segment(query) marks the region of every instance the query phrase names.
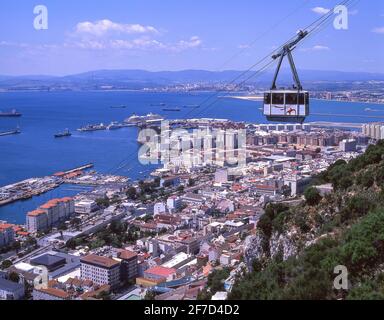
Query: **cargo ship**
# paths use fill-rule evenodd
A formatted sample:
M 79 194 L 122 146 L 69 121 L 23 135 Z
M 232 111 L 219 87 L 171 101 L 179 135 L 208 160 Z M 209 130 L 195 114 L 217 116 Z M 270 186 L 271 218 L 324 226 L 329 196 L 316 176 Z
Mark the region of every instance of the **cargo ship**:
M 70 137 L 72 135 L 68 129 L 67 129 L 62 132 L 58 133 L 54 135 L 55 138 Z
M 18 128 L 15 129 L 15 130 L 0 132 L 0 136 L 5 136 L 9 135 L 20 134 L 21 132 L 22 131 Z
M 8 112 L 6 112 L 0 111 L 0 117 L 21 117 L 22 115 L 21 113 L 14 109 Z
M 100 130 L 106 130 L 107 127 L 102 123 L 101 124 L 93 125 L 87 125 L 78 129 L 77 130 L 81 132 L 88 132 Z

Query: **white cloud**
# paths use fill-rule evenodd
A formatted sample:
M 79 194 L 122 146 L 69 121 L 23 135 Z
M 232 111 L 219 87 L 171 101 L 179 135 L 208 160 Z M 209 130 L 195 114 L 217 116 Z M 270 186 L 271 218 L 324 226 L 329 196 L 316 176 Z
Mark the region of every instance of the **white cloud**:
M 330 49 L 329 47 L 322 45 L 314 45 L 313 47 L 309 48 L 304 48 L 300 50 L 306 52 L 311 51 L 329 51 Z
M 380 34 L 384 34 L 384 27 L 380 27 L 378 28 L 374 28 L 372 31 L 372 32 Z
M 112 22 L 111 20 L 106 19 L 93 22 L 85 21 L 87 22 L 81 22 L 76 25 L 76 33 L 81 34 L 90 34 L 94 36 L 102 36 L 110 32 L 113 32 L 129 34 L 136 34 L 155 33 L 159 33 L 157 29 L 151 26 L 145 26 L 138 24 L 124 24 Z
M 196 48 L 201 46 L 202 44 L 202 43 L 201 39 L 197 36 L 193 36 L 188 40 L 182 40 L 177 43 L 176 48 L 177 49 L 181 49 Z
M 75 47 L 83 49 L 96 50 L 112 49 L 119 50 L 142 50 L 146 51 L 151 50 L 159 50 L 173 52 L 180 52 L 189 49 L 198 48 L 202 46 L 202 40 L 198 36 L 194 36 L 187 40 L 182 40 L 176 43 L 167 43 L 146 37 L 139 38 L 131 40 L 123 39 L 92 39 L 94 40 L 83 39 L 79 41 L 69 42 L 65 45 L 68 47 Z
M 311 9 L 312 11 L 312 12 L 323 15 L 329 13 L 330 11 L 330 9 L 322 7 L 315 7 Z
M 251 47 L 250 45 L 246 44 L 241 44 L 237 47 L 240 49 L 247 49 Z

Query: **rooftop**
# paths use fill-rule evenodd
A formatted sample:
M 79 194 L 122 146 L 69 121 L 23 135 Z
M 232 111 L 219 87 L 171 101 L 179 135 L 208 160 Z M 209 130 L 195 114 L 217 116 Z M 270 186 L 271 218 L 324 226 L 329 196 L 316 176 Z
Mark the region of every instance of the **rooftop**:
M 145 271 L 145 273 L 156 275 L 164 277 L 167 277 L 176 272 L 176 270 L 172 268 L 169 268 L 161 266 L 158 266 L 151 268 Z
M 110 258 L 101 256 L 98 256 L 93 254 L 91 255 L 86 256 L 80 259 L 82 263 L 87 263 L 95 265 L 106 268 L 110 268 L 120 264 L 119 263 L 119 262 Z

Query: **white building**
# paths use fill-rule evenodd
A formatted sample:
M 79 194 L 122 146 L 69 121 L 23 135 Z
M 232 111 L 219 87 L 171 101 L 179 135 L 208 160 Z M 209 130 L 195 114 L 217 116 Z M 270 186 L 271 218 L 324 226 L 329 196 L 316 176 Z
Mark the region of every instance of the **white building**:
M 166 213 L 166 206 L 165 204 L 161 202 L 162 203 L 156 203 L 154 206 L 154 213 L 155 217 L 157 215 Z
M 181 208 L 182 204 L 181 198 L 176 196 L 172 196 L 167 199 L 167 207 L 169 211 L 174 212 L 172 211 L 177 211 Z
M 365 124 L 362 126 L 362 130 L 363 134 L 373 139 L 380 140 L 380 139 L 384 139 L 384 123 L 368 123 L 370 124 Z
M 1 278 L 0 279 L 0 300 L 19 300 L 23 298 L 25 294 L 25 290 L 24 285 L 17 283 Z
M 27 214 L 26 223 L 28 232 L 36 233 L 49 230 L 53 227 L 58 225 L 59 223 L 67 220 L 74 214 L 75 210 L 74 199 L 67 197 L 60 199 L 53 199 L 49 201 L 41 206 L 36 210 L 32 211 Z
M 92 281 L 96 284 L 100 285 L 104 285 L 106 284 L 110 285 L 112 289 L 118 287 L 120 283 L 120 262 L 110 258 L 101 256 L 93 255 L 89 255 L 81 258 L 81 277 L 83 280 L 87 279 Z
M 98 207 L 95 201 L 91 200 L 82 200 L 75 203 L 75 212 L 79 214 L 89 214 L 96 210 L 97 210 Z
M 346 152 L 354 152 L 356 151 L 357 141 L 353 139 L 344 139 L 346 140 L 342 140 L 339 145 L 341 151 Z

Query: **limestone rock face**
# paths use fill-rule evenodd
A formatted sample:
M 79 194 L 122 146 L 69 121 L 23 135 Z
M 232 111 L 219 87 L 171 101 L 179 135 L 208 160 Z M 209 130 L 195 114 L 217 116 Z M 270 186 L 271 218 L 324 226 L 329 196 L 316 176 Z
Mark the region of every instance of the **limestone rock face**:
M 270 255 L 272 258 L 277 256 L 280 252 L 282 255 L 282 257 L 284 261 L 288 259 L 288 258 L 292 256 L 296 256 L 298 253 L 297 239 L 296 235 L 297 236 L 296 232 L 292 232 L 284 233 L 280 234 L 276 232 L 272 236 L 270 240 Z

